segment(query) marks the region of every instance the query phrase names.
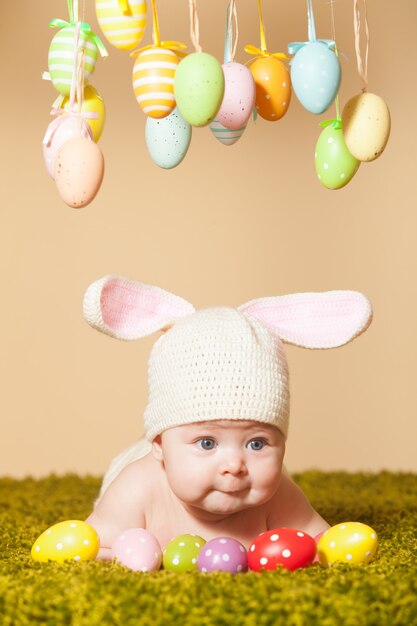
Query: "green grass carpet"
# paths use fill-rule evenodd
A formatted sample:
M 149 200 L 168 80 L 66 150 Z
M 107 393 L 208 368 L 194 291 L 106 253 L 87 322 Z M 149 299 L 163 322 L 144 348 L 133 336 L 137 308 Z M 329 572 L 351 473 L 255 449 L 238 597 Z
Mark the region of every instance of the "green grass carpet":
M 417 625 L 417 476 L 410 474 L 358 474 L 307 472 L 295 477 L 315 506 L 332 525 L 344 521 L 361 521 L 373 527 L 379 535 L 379 550 L 371 564 L 358 566 L 341 564 L 325 569 L 318 565 L 294 572 L 282 571 L 231 575 L 222 573 L 206 574 L 175 574 L 164 571 L 151 574 L 135 573 L 115 564 L 101 562 L 37 563 L 31 560 L 30 548 L 37 536 L 53 523 L 72 518 L 85 518 L 97 493 L 99 479 L 71 475 L 60 478 L 52 476 L 42 480 L 0 479 L 0 626 L 63 626 L 207 626 L 211 625 L 250 626 L 284 625 L 289 626 L 342 626 L 410 626 Z

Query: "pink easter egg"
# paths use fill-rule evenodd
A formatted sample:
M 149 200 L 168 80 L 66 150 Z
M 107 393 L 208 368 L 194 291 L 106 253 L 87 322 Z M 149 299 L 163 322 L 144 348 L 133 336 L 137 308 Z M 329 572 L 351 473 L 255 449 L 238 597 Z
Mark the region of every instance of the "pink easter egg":
M 157 540 L 151 533 L 144 529 L 138 528 L 132 528 L 125 531 L 115 539 L 112 545 L 111 553 L 113 559 L 115 558 L 119 563 L 134 571 L 149 572 L 155 571 L 160 568 L 162 559 L 162 553 L 161 548 Z
M 201 549 L 198 557 L 197 564 L 199 571 L 203 573 L 215 571 L 223 571 L 231 573 L 238 573 L 247 571 L 247 553 L 245 548 L 241 543 L 234 539 L 229 537 L 220 537 L 208 541 Z
M 62 114 L 58 118 L 53 120 L 48 126 L 45 136 L 47 138 L 50 133 L 50 137 L 47 143 L 43 143 L 43 152 L 45 165 L 49 175 L 54 179 L 55 162 L 57 154 L 62 145 L 71 139 L 88 136 L 87 123 L 79 116 L 71 114 Z
M 222 103 L 216 117 L 219 122 L 226 128 L 234 130 L 239 129 L 246 124 L 252 113 L 255 102 L 256 91 L 254 79 L 249 69 L 240 63 L 234 62 L 222 64 L 225 81 L 225 89 Z

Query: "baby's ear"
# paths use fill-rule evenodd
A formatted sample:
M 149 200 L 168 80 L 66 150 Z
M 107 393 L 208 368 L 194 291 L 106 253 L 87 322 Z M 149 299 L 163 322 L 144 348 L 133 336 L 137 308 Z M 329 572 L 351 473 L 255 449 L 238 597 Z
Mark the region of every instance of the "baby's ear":
M 161 435 L 157 435 L 152 442 L 152 454 L 154 458 L 158 461 L 163 461 L 163 455 L 161 441 Z
M 256 299 L 240 306 L 239 310 L 247 313 L 261 321 L 268 329 L 285 342 L 307 348 L 333 348 L 346 344 L 366 330 L 372 319 L 372 308 L 370 303 L 364 295 L 355 291 L 333 291 L 320 293 L 304 293 Z
M 121 276 L 108 275 L 92 283 L 85 293 L 83 305 L 84 319 L 93 327 L 113 337 L 120 339 L 131 340 L 143 337 L 165 328 L 180 318 L 194 313 L 195 309 L 189 302 L 160 288 L 131 280 Z

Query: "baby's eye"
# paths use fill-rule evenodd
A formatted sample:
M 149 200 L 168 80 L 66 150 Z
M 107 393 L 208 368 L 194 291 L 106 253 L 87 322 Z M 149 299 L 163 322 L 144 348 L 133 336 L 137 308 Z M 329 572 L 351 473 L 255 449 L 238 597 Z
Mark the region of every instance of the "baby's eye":
M 265 445 L 265 441 L 262 439 L 252 439 L 246 446 L 252 450 L 257 451 L 262 450 Z
M 215 448 L 216 443 L 214 439 L 210 438 L 202 438 L 196 442 L 199 447 L 204 450 L 211 450 Z

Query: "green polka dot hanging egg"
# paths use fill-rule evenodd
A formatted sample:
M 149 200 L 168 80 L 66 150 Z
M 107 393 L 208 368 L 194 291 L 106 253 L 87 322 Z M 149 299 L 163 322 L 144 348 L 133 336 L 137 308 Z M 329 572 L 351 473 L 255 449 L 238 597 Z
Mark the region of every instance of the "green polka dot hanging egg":
M 69 26 L 58 31 L 53 38 L 48 53 L 48 67 L 49 73 L 52 83 L 58 92 L 66 96 L 70 95 L 72 77 L 77 56 L 76 53 L 76 26 Z M 84 84 L 88 83 L 90 77 L 94 70 L 96 61 L 98 54 L 98 49 L 92 34 L 88 28 L 81 28 L 79 33 L 78 44 L 78 54 L 84 53 Z
M 345 142 L 342 129 L 340 124 L 328 125 L 321 133 L 316 145 L 315 160 L 315 166 L 317 175 L 321 183 L 328 189 L 339 189 L 346 185 L 353 177 L 360 165 L 360 161 L 353 156 L 349 151 Z

